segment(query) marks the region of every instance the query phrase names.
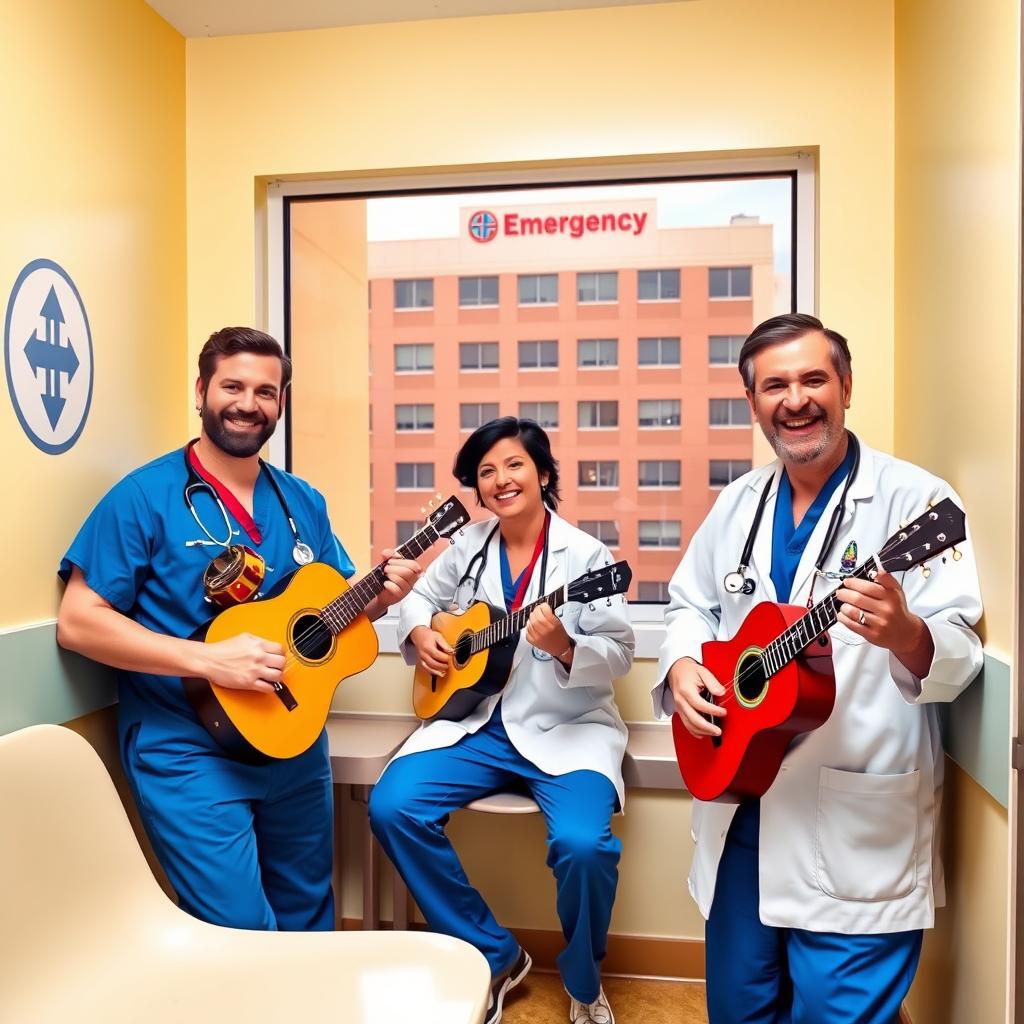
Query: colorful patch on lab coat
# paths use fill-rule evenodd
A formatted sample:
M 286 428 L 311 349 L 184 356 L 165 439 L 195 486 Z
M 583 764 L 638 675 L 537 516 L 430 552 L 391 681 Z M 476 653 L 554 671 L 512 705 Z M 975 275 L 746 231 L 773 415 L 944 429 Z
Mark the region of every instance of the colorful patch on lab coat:
M 841 558 L 841 569 L 845 572 L 851 572 L 857 567 L 857 556 L 858 550 L 856 541 L 851 541 L 845 549 Z

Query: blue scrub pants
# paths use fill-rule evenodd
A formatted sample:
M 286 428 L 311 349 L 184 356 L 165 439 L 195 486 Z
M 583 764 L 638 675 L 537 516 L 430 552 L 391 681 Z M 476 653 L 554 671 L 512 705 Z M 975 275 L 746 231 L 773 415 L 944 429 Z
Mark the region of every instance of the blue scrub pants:
M 147 723 L 130 725 L 122 741 L 122 761 L 144 825 L 159 860 L 178 895 L 182 909 L 207 922 L 230 927 L 266 930 L 333 930 L 335 922 L 332 889 L 332 785 L 325 733 L 307 752 L 296 758 L 255 766 L 241 764 L 206 744 L 214 741 L 186 737 Z
M 483 728 L 450 747 L 408 754 L 393 761 L 372 791 L 369 803 L 371 827 L 423 912 L 430 930 L 461 938 L 483 952 L 494 975 L 511 966 L 520 948 L 513 934 L 499 924 L 477 890 L 472 887 L 444 830 L 450 813 L 477 798 L 515 784 L 524 784 L 543 812 L 547 826 L 548 864 L 556 877 L 556 906 L 567 945 L 556 960 L 568 993 L 586 1004 L 597 998 L 600 988 L 600 963 L 605 954 L 607 933 L 616 889 L 621 844 L 609 827 L 618 800 L 613 784 L 597 771 L 581 770 L 557 776 L 547 775 L 517 752 L 506 734 L 498 709 Z
M 707 1002 L 710 1024 L 896 1024 L 901 1003 L 913 980 L 920 953 L 923 933 L 919 930 L 885 934 L 849 935 L 767 927 L 760 922 L 758 865 L 759 803 L 751 802 L 740 807 L 732 824 L 718 872 L 715 895 L 706 929 Z

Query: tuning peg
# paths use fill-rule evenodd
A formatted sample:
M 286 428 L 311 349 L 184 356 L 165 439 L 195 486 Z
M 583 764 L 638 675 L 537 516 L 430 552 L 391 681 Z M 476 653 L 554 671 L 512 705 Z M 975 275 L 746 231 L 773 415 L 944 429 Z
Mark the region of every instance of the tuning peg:
M 611 597 L 606 598 L 606 606 L 611 608 L 612 604 Z
M 962 559 L 963 556 L 961 551 L 954 547 L 952 550 L 952 556 L 954 561 L 958 561 Z
M 899 523 L 899 527 L 901 530 L 906 528 L 909 524 L 909 520 L 901 520 Z
M 440 501 L 442 497 L 442 496 L 441 492 L 437 492 L 435 495 L 435 500 Z
M 426 507 L 421 507 L 420 512 L 420 513 L 425 515 L 427 513 L 427 509 Z
M 926 579 L 930 577 L 933 571 L 926 565 L 921 566 L 922 572 L 922 576 Z

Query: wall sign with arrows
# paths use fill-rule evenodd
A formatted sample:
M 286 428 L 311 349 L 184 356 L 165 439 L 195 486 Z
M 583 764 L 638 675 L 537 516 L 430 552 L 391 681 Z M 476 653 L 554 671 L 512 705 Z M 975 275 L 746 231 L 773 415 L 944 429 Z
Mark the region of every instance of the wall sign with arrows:
M 8 389 L 18 419 L 27 436 L 39 448 L 49 454 L 60 454 L 75 444 L 85 425 L 91 403 L 93 384 L 93 359 L 91 335 L 86 311 L 78 290 L 67 272 L 52 260 L 38 259 L 31 262 L 21 271 L 10 296 L 5 319 L 4 352 Z

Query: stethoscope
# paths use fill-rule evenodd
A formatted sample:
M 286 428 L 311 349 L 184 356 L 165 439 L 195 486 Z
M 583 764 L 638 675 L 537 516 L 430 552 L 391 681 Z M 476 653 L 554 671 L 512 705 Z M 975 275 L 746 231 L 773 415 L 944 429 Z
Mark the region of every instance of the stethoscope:
M 731 594 L 753 595 L 756 587 L 754 580 L 747 577 L 754 544 L 772 485 L 775 479 L 773 474 L 766 482 L 760 496 L 753 522 L 744 547 L 737 569 L 727 574 L 723 580 L 724 589 Z M 843 487 L 839 502 L 834 509 L 815 567 L 816 575 L 820 576 L 829 551 L 833 545 L 838 533 L 849 490 L 858 472 L 860 461 L 860 446 L 857 437 L 848 431 L 849 444 L 853 450 L 853 461 Z
M 183 450 L 184 460 L 188 476 L 183 494 L 184 500 L 196 523 L 208 539 L 200 539 L 185 541 L 185 547 L 210 545 L 226 549 L 231 546 L 233 532 L 226 508 L 216 490 L 198 474 L 189 456 L 192 445 L 188 444 Z M 260 469 L 264 471 L 284 514 L 294 538 L 292 557 L 299 566 L 310 564 L 314 559 L 314 554 L 311 548 L 301 540 L 297 527 L 282 491 L 271 469 L 263 460 L 259 459 Z M 225 540 L 221 540 L 214 536 L 202 521 L 193 503 L 193 495 L 200 490 L 207 491 L 222 515 L 226 532 Z
M 474 553 L 456 586 L 454 593 L 458 594 L 462 587 L 468 583 L 472 572 L 472 595 L 475 596 L 479 588 L 482 576 L 487 564 L 489 549 L 492 540 L 499 529 L 500 523 L 495 523 L 478 550 Z M 550 514 L 546 516 L 544 545 L 542 550 L 538 594 L 543 594 L 546 580 L 546 570 L 548 554 L 548 538 L 550 526 Z M 477 565 L 477 569 L 473 574 L 473 565 Z

